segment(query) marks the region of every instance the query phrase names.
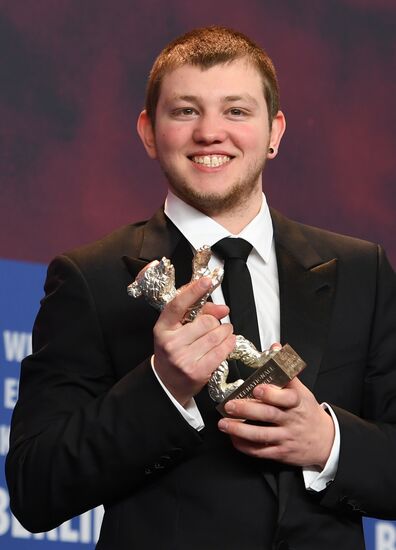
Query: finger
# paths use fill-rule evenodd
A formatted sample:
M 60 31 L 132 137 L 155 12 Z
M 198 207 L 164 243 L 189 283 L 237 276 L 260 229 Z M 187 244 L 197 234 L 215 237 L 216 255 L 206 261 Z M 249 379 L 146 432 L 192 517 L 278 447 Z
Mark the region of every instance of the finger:
M 217 323 L 215 329 L 205 334 L 199 338 L 195 339 L 196 333 L 192 334 L 193 324 L 183 326 L 177 331 L 178 335 L 167 340 L 161 347 L 161 340 L 155 354 L 160 356 L 162 348 L 165 353 L 169 361 L 178 366 L 192 379 L 198 377 L 202 379 L 208 380 L 213 372 L 228 355 L 235 345 L 235 337 L 232 333 L 232 326 L 228 324 L 222 325 L 218 323 L 215 319 L 211 319 Z M 209 320 L 210 316 L 206 316 Z
M 225 331 L 225 336 L 231 334 L 233 328 L 229 325 L 221 325 L 217 319 L 209 315 L 206 315 L 198 317 L 194 322 L 183 325 L 180 324 L 172 329 L 167 329 L 156 324 L 154 328 L 154 346 L 156 355 L 163 354 L 173 363 L 182 366 L 193 369 L 196 363 L 202 356 L 207 351 L 207 347 L 202 349 L 202 344 L 191 348 L 191 345 L 207 334 L 218 329 Z
M 173 300 L 166 305 L 157 322 L 160 327 L 166 329 L 170 329 L 180 324 L 187 310 L 193 305 L 208 291 L 211 286 L 211 280 L 207 277 L 203 277 L 183 287 Z
M 309 391 L 307 387 L 300 381 L 298 377 L 294 377 L 287 385 L 286 387 L 288 388 L 295 389 L 297 392 L 302 393 Z
M 218 426 L 221 431 L 231 436 L 244 440 L 246 444 L 265 446 L 277 445 L 281 440 L 287 436 L 286 430 L 281 427 L 275 426 L 257 426 L 252 424 L 248 424 L 242 421 L 234 421 L 224 418 L 219 421 Z
M 284 423 L 285 419 L 285 412 L 281 409 L 254 399 L 241 399 L 237 400 L 233 400 L 226 403 L 225 408 L 226 413 L 231 415 L 235 418 L 239 418 L 254 421 L 263 422 L 280 425 Z
M 273 351 L 280 351 L 278 350 L 282 349 L 282 345 L 278 342 L 273 343 L 270 347 L 270 350 Z
M 197 373 L 199 377 L 207 382 L 213 373 L 228 356 L 235 345 L 235 337 L 229 325 L 219 325 L 214 334 L 206 335 L 192 344 L 189 348 L 184 348 L 188 355 L 180 358 L 182 363 L 186 359 L 186 371 L 193 379 Z
M 187 334 L 189 348 L 189 352 L 196 358 L 200 359 L 207 354 L 210 350 L 219 345 L 232 334 L 233 328 L 231 324 L 221 324 L 211 316 L 204 316 L 199 322 L 190 324 L 195 326 L 189 326 L 188 336 Z M 212 329 L 208 330 L 207 328 L 213 322 L 217 323 Z
M 201 311 L 201 314 L 208 314 L 213 316 L 220 320 L 221 319 L 225 317 L 229 314 L 229 307 L 225 305 L 219 304 L 215 304 L 212 302 L 207 302 L 204 306 Z
M 174 333 L 176 337 L 172 339 L 173 342 L 172 347 L 176 348 L 192 344 L 206 335 L 224 327 L 227 335 L 232 333 L 233 328 L 231 324 L 227 323 L 221 324 L 216 318 L 211 315 L 201 315 L 194 320 L 194 322 L 184 325 L 180 325 Z M 208 337 L 210 339 L 216 337 L 213 335 Z
M 198 360 L 199 367 L 201 368 L 203 364 L 207 374 L 210 377 L 213 372 L 228 356 L 235 345 L 235 337 L 232 333 L 228 326 L 221 325 L 214 335 L 207 335 L 194 343 L 192 347 L 200 356 Z M 228 331 L 224 331 L 227 327 Z
M 282 462 L 287 462 L 287 454 L 283 451 L 282 446 L 277 443 L 272 444 L 267 442 L 268 443 L 253 443 L 244 439 L 239 438 L 231 435 L 231 440 L 235 448 L 239 451 L 250 456 L 257 458 L 263 459 L 276 460 Z
M 289 409 L 298 406 L 300 399 L 298 391 L 294 388 L 289 386 L 282 388 L 268 384 L 261 384 L 254 388 L 253 393 L 254 397 L 260 401 L 269 405 L 285 409 Z

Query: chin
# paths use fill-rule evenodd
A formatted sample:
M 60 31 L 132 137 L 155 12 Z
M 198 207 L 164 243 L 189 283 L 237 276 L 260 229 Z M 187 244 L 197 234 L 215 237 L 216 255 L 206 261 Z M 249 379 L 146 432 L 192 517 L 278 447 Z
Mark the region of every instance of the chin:
M 251 195 L 245 187 L 235 186 L 233 188 L 223 193 L 213 192 L 201 192 L 188 188 L 178 189 L 172 187 L 173 191 L 178 197 L 191 206 L 204 213 L 209 216 L 217 215 L 243 207 L 246 203 Z
M 212 190 L 204 189 L 200 190 L 188 183 L 185 177 L 180 177 L 176 174 L 164 171 L 170 186 L 175 195 L 188 204 L 207 215 L 212 216 L 241 209 L 247 205 L 255 193 L 260 194 L 262 189 L 261 180 L 261 174 L 263 169 L 263 165 L 257 165 L 248 169 L 244 179 L 237 179 L 221 192 L 216 188 Z

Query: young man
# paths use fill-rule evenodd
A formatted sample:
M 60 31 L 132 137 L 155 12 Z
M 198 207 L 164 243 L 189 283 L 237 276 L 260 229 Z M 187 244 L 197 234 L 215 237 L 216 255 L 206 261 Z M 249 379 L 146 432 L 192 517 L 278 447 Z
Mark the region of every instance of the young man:
M 159 55 L 150 74 L 145 109 L 139 117 L 138 132 L 150 157 L 159 161 L 169 183 L 166 205 L 150 221 L 122 228 L 99 242 L 61 256 L 49 266 L 45 297 L 34 329 L 34 353 L 23 362 L 19 402 L 15 410 L 7 472 L 13 511 L 26 527 L 34 531 L 46 530 L 100 503 L 106 508 L 98 549 L 309 549 L 364 549 L 361 518 L 364 514 L 387 518 L 396 517 L 396 478 L 393 465 L 396 454 L 396 278 L 382 250 L 375 245 L 297 224 L 268 209 L 262 190 L 262 173 L 266 160 L 276 156 L 286 124 L 279 103 L 276 77 L 270 58 L 247 37 L 222 27 L 195 30 L 174 41 Z M 192 324 L 182 324 L 185 311 L 207 291 L 207 279 L 187 285 L 159 316 L 144 300 L 131 300 L 125 293 L 131 278 L 124 261 L 135 274 L 149 261 L 164 256 L 173 259 L 178 287 L 190 280 L 192 250 L 230 236 L 244 238 L 252 247 L 247 263 L 253 286 L 262 350 L 277 341 L 289 342 L 309 364 L 304 373 L 281 390 L 271 386 L 257 386 L 253 400 L 230 401 L 227 411 L 232 419 L 221 419 L 205 387 L 212 373 L 231 351 L 236 341 L 220 288 Z M 222 265 L 221 257 L 214 255 L 212 265 Z

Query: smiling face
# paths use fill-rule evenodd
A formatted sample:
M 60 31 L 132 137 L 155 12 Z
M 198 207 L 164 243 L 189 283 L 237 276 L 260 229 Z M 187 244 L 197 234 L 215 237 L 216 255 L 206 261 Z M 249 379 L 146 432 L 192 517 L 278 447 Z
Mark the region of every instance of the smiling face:
M 263 85 L 259 72 L 246 59 L 238 59 L 228 63 L 216 65 L 208 69 L 190 65 L 184 65 L 165 75 L 162 84 L 156 114 L 154 131 L 145 112 L 139 117 L 138 130 L 150 157 L 158 159 L 167 178 L 172 191 L 184 201 L 214 218 L 238 212 L 255 215 L 261 206 L 262 172 L 267 156 L 275 156 L 284 128 L 284 116 L 279 112 L 275 117 L 270 131 L 267 107 L 263 91 Z M 275 153 L 268 155 L 268 147 L 274 147 Z

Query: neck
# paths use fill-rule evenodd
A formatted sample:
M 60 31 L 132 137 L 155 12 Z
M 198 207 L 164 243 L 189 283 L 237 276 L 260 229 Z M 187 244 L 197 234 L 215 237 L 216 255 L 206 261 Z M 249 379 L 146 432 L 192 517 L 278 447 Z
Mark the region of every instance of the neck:
M 234 235 L 238 235 L 257 215 L 261 209 L 262 201 L 262 192 L 260 188 L 257 193 L 250 197 L 250 200 L 243 204 L 236 206 L 228 211 L 219 212 L 210 214 L 210 217 Z

